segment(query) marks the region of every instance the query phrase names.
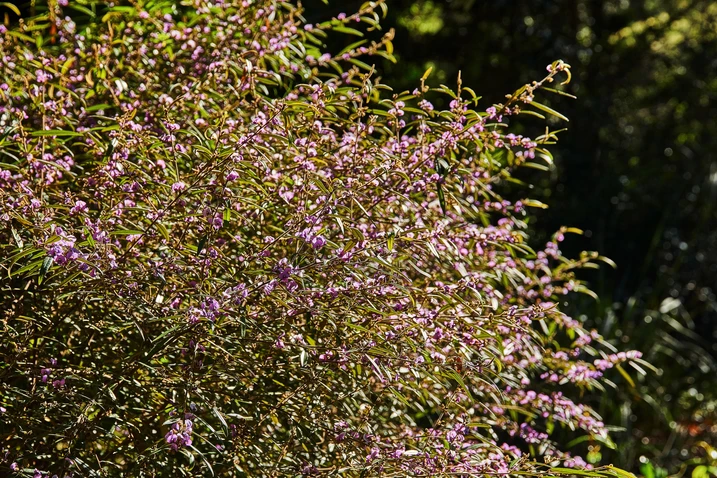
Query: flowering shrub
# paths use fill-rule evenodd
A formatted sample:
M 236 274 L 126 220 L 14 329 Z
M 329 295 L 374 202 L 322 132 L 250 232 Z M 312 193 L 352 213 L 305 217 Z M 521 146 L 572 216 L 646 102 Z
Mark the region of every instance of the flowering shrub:
M 357 13 L 308 26 L 295 5 L 271 0 L 216 2 L 193 1 L 108 6 L 104 17 L 79 31 L 60 3 L 51 3 L 52 35 L 28 23 L 0 35 L 3 76 L 0 80 L 0 216 L 2 339 L 0 343 L 0 459 L 4 470 L 30 476 L 168 476 L 198 474 L 270 476 L 331 474 L 405 476 L 624 473 L 610 467 L 595 468 L 553 440 L 561 428 L 579 440 L 611 446 L 607 427 L 587 404 L 576 400 L 584 390 L 600 388 L 605 370 L 640 361 L 638 352 L 617 352 L 557 308 L 563 295 L 586 290 L 573 273 L 602 259 L 590 252 L 573 261 L 562 256 L 558 247 L 568 228 L 536 252 L 530 247 L 526 227 L 527 208 L 541 203 L 503 200 L 499 191 L 515 169 L 551 160 L 545 147 L 557 138 L 551 130 L 533 139 L 511 133 L 503 121 L 519 113 L 560 115 L 533 98 L 570 67 L 559 60 L 548 67 L 547 76 L 481 112 L 470 88 L 426 87 L 399 94 L 377 81 L 367 61 L 377 55 L 391 58 L 391 31 L 375 42 L 362 40 L 335 54 L 322 51 L 322 39 L 329 31 L 362 36 L 361 25 L 377 30 L 383 3 L 369 2 Z M 450 109 L 438 112 L 428 100 L 437 93 L 450 96 Z

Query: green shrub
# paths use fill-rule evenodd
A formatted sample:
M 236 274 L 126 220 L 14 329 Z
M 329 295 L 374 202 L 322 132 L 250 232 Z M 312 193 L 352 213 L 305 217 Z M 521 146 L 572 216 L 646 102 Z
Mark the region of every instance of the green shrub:
M 519 113 L 561 116 L 534 100 L 534 95 L 570 68 L 561 61 L 551 64 L 545 79 L 523 87 L 501 104 L 480 111 L 475 93 L 459 83 L 457 91 L 420 85 L 414 92 L 394 93 L 374 77 L 371 56 L 392 57 L 391 31 L 373 43 L 362 39 L 335 55 L 320 48 L 328 31 L 359 36 L 377 28 L 383 3 L 366 3 L 359 12 L 309 26 L 292 4 L 269 0 L 210 3 L 199 1 L 106 7 L 103 17 L 78 28 L 59 4 L 50 5 L 55 31 L 23 25 L 1 33 L 0 54 L 6 67 L 0 79 L 0 245 L 2 249 L 0 370 L 2 467 L 24 475 L 117 476 L 231 475 L 274 476 L 322 474 L 402 476 L 502 474 L 596 475 L 621 473 L 610 467 L 594 469 L 552 438 L 561 427 L 580 440 L 614 447 L 598 414 L 577 399 L 584 390 L 600 388 L 603 370 L 640 361 L 640 353 L 610 350 L 599 337 L 559 311 L 558 304 L 570 291 L 588 292 L 573 273 L 602 259 L 588 252 L 575 261 L 562 257 L 558 245 L 567 229 L 537 251 L 528 245 L 526 208 L 544 205 L 532 200 L 506 201 L 499 191 L 517 167 L 541 167 L 556 136 L 550 130 L 534 139 L 513 135 L 504 121 Z M 435 111 L 427 98 L 431 93 L 451 96 L 449 111 Z

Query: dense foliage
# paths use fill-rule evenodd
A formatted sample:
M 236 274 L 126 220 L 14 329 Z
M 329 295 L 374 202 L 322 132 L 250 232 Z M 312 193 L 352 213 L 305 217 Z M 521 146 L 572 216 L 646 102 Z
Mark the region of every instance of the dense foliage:
M 329 32 L 354 35 L 377 27 L 384 4 L 369 1 L 358 12 L 311 25 L 291 3 L 272 1 L 195 2 L 108 6 L 100 19 L 78 28 L 58 0 L 44 18 L 53 26 L 0 28 L 0 57 L 5 65 L 0 82 L 0 239 L 2 275 L 0 282 L 0 457 L 3 472 L 29 476 L 324 475 L 440 476 L 478 474 L 614 475 L 624 473 L 612 467 L 595 468 L 554 438 L 568 434 L 576 443 L 614 446 L 599 415 L 579 397 L 613 383 L 602 376 L 613 368 L 629 383 L 628 364 L 642 371 L 639 351 L 620 352 L 558 308 L 565 295 L 586 291 L 574 271 L 606 260 L 591 252 L 571 261 L 559 252 L 566 228 L 536 250 L 527 232 L 527 208 L 543 205 L 533 200 L 508 201 L 501 196 L 514 171 L 552 161 L 547 148 L 557 137 L 547 128 L 533 139 L 512 132 L 506 122 L 519 114 L 562 116 L 534 98 L 544 91 L 551 93 L 557 76 L 569 79 L 569 65 L 556 60 L 542 80 L 526 84 L 502 103 L 485 108 L 470 88 L 427 87 L 428 71 L 411 92 L 395 93 L 376 79 L 370 64 L 376 56 L 391 58 L 393 31 L 374 42 L 359 41 L 338 52 L 324 52 L 321 39 Z M 434 108 L 428 94 L 446 96 L 446 109 Z
M 568 310 L 584 317 L 614 344 L 637 349 L 662 373 L 635 377 L 635 387 L 621 387 L 617 394 L 588 397 L 608 422 L 625 428 L 612 436 L 622 445 L 615 451 L 600 449 L 604 458 L 646 475 L 717 473 L 717 251 L 717 130 L 713 119 L 717 114 L 717 4 L 707 0 L 501 0 L 488 2 L 472 0 L 393 0 L 385 24 L 396 28 L 397 65 L 387 62 L 382 66 L 383 80 L 392 85 L 408 87 L 418 80 L 428 66 L 433 66 L 433 79 L 448 83 L 461 69 L 463 78 L 491 102 L 502 97 L 506 83 L 534 79 L 551 59 L 562 58 L 573 66 L 574 83 L 571 89 L 581 100 L 550 96 L 548 105 L 570 117 L 569 133 L 562 136 L 551 174 L 520 175 L 536 186 L 530 194 L 552 206 L 536 214 L 533 237 L 549 234 L 559 225 L 569 224 L 585 230 L 585 237 L 574 237 L 562 246 L 566 254 L 595 247 L 615 261 L 619 267 L 581 273 L 600 298 L 599 302 L 572 300 Z M 325 7 L 329 12 L 350 7 L 332 1 Z M 326 14 L 312 9 L 312 16 Z

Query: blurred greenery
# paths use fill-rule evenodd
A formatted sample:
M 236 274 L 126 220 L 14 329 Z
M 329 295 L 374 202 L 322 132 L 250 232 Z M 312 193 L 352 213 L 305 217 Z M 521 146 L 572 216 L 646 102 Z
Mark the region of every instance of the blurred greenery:
M 620 445 L 615 452 L 592 446 L 592 457 L 614 462 L 651 478 L 670 474 L 717 475 L 717 365 L 717 121 L 717 2 L 689 0 L 493 0 L 388 0 L 389 14 L 384 26 L 396 28 L 395 49 L 398 62 L 379 65 L 386 81 L 400 90 L 413 89 L 426 69 L 432 67 L 432 80 L 452 85 L 461 71 L 462 82 L 485 95 L 484 106 L 501 101 L 504 90 L 535 78 L 552 59 L 561 58 L 573 66 L 572 91 L 578 101 L 556 96 L 550 105 L 570 118 L 555 154 L 556 168 L 537 182 L 542 200 L 551 206 L 533 227 L 546 236 L 563 224 L 584 229 L 584 237 L 567 241 L 575 254 L 584 249 L 597 249 L 617 262 L 619 268 L 596 271 L 589 279 L 600 301 L 569 304 L 610 339 L 642 350 L 661 373 L 630 371 L 636 386 L 594 399 L 607 422 L 625 428 L 615 439 Z M 316 19 L 355 9 L 359 2 L 329 2 L 329 6 L 309 1 L 308 15 Z
M 501 100 L 502 93 L 543 74 L 545 66 L 559 57 L 573 66 L 572 90 L 578 100 L 557 96 L 550 105 L 570 118 L 565 131 L 555 152 L 555 169 L 530 180 L 540 186 L 530 195 L 550 204 L 533 227 L 546 237 L 564 224 L 584 229 L 584 236 L 566 241 L 567 253 L 597 249 L 618 263 L 617 270 L 603 269 L 588 277 L 600 301 L 572 299 L 571 307 L 622 348 L 638 348 L 660 372 L 629 370 L 635 386 L 593 398 L 606 421 L 624 429 L 614 437 L 620 446 L 613 452 L 588 443 L 589 458 L 614 463 L 650 478 L 672 475 L 717 476 L 717 193 L 717 2 L 694 0 L 387 0 L 389 10 L 383 28 L 395 28 L 394 52 L 399 62 L 378 65 L 385 82 L 401 90 L 415 88 L 426 69 L 433 67 L 432 81 L 454 85 L 460 70 L 463 83 L 484 95 L 484 107 Z M 304 0 L 310 23 L 357 10 L 362 0 Z M 338 51 L 351 39 L 341 38 L 328 46 Z M 5 8 L 7 22 L 15 21 L 14 13 Z M 15 4 L 28 13 L 31 4 Z

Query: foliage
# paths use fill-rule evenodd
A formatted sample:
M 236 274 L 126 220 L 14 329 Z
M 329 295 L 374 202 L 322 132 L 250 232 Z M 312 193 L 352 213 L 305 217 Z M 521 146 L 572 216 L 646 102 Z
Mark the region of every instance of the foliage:
M 459 83 L 457 90 L 426 87 L 427 71 L 415 91 L 395 94 L 373 76 L 372 57 L 392 57 L 391 30 L 375 42 L 360 41 L 333 55 L 321 46 L 327 32 L 357 36 L 378 28 L 384 3 L 368 2 L 358 12 L 311 25 L 291 3 L 269 1 L 195 2 L 86 7 L 90 20 L 78 27 L 58 0 L 40 18 L 0 32 L 0 55 L 7 66 L 0 82 L 0 217 L 2 341 L 0 345 L 0 440 L 4 473 L 33 476 L 322 475 L 437 476 L 479 474 L 626 475 L 616 468 L 593 466 L 555 440 L 566 433 L 579 442 L 614 447 L 606 426 L 580 396 L 613 383 L 602 375 L 613 368 L 629 383 L 628 366 L 647 366 L 638 352 L 620 352 L 557 308 L 569 292 L 588 292 L 574 272 L 605 260 L 593 252 L 568 260 L 559 249 L 566 227 L 535 252 L 527 231 L 527 208 L 544 205 L 534 200 L 507 201 L 499 195 L 516 171 L 552 160 L 547 148 L 557 137 L 550 129 L 534 139 L 511 133 L 504 120 L 522 113 L 563 117 L 534 98 L 570 66 L 560 61 L 550 64 L 545 79 L 527 84 L 502 103 L 480 111 L 476 94 Z M 449 107 L 439 111 L 424 96 L 430 93 L 448 96 Z
M 551 174 L 519 175 L 536 186 L 530 194 L 552 207 L 536 214 L 538 221 L 531 224 L 534 238 L 550 234 L 558 225 L 569 224 L 585 230 L 585 237 L 572 239 L 562 247 L 568 256 L 583 248 L 597 248 L 616 262 L 618 268 L 580 273 L 600 298 L 599 304 L 574 300 L 566 310 L 586 320 L 616 346 L 639 349 L 661 373 L 636 376 L 636 388 L 622 387 L 617 394 L 590 398 L 607 422 L 625 429 L 613 437 L 622 445 L 614 451 L 593 447 L 607 460 L 638 473 L 649 461 L 667 474 L 688 474 L 697 469 L 695 459 L 713 471 L 717 456 L 710 453 L 717 445 L 717 289 L 717 200 L 717 133 L 713 119 L 717 114 L 717 4 L 704 0 L 576 0 L 454 1 L 393 0 L 386 25 L 395 26 L 398 64 L 383 64 L 384 82 L 409 87 L 429 66 L 433 67 L 433 77 L 447 83 L 459 73 L 489 100 L 502 97 L 506 82 L 534 78 L 551 58 L 563 58 L 573 66 L 574 92 L 580 101 L 552 95 L 548 104 L 572 119 L 555 152 L 555 167 Z M 441 30 L 421 31 L 418 25 L 442 24 Z M 522 125 L 514 123 L 510 126 L 518 134 Z

